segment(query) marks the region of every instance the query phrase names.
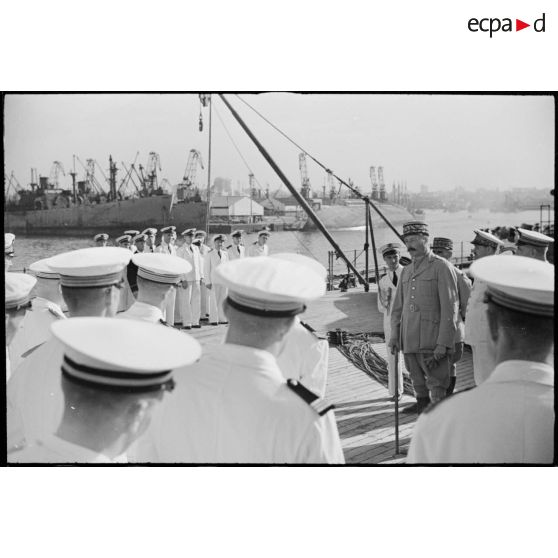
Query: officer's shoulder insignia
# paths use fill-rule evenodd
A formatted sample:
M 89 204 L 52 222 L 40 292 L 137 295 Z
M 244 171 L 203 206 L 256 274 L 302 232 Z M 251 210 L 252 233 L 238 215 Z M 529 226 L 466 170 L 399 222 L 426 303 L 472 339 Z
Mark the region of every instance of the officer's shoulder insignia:
M 467 388 L 454 393 L 446 397 L 435 403 L 430 403 L 422 412 L 423 414 L 427 414 L 431 412 L 435 409 L 441 404 L 446 401 L 448 401 L 455 397 L 460 395 L 475 388 L 476 386 L 471 387 Z
M 232 248 L 232 245 L 230 245 L 225 248 L 229 249 Z
M 325 337 L 318 335 L 318 334 L 314 328 L 307 323 L 301 320 L 300 323 L 303 327 L 311 333 L 315 338 L 320 339 L 325 339 Z
M 65 319 L 66 317 L 61 310 L 58 309 L 49 304 L 48 307 L 48 311 L 54 316 L 58 319 Z
M 291 379 L 287 379 L 287 385 L 292 391 L 306 402 L 318 415 L 323 416 L 329 411 L 335 408 L 335 406 L 325 399 L 321 398 L 298 381 Z

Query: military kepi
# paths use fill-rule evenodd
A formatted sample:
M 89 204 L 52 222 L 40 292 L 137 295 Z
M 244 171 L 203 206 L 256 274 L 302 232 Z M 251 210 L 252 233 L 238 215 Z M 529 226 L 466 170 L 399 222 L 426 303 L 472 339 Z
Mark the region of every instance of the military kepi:
M 505 258 L 495 255 L 485 257 L 474 262 L 470 269 L 473 276 L 487 283 L 486 299 L 499 306 L 519 312 L 551 318 L 554 314 L 554 267 L 545 262 L 530 258 L 519 256 Z
M 125 266 L 129 263 L 133 253 L 128 249 L 116 247 L 95 247 L 71 251 L 49 258 L 49 266 L 52 270 L 60 275 L 60 284 L 64 287 L 106 287 L 120 283 Z
M 94 317 L 84 317 L 57 321 L 51 325 L 52 334 L 64 345 L 64 356 L 61 364 L 62 374 L 66 379 L 95 388 L 116 391 L 151 391 L 173 388 L 173 370 L 194 362 L 201 356 L 201 347 L 195 339 L 188 335 L 170 328 L 137 320 L 118 319 Z M 153 346 L 157 346 L 157 351 L 153 351 Z
M 239 311 L 255 315 L 269 317 L 290 317 L 304 312 L 307 303 L 324 295 L 326 286 L 323 278 L 313 270 L 293 262 L 282 259 L 261 256 L 257 257 L 239 259 L 227 262 L 217 267 L 215 274 L 215 282 L 229 288 L 227 302 L 232 307 Z
M 419 234 L 429 236 L 429 232 L 427 223 L 420 221 L 414 220 L 416 221 L 410 221 L 403 224 L 403 232 L 402 236 L 405 237 L 411 235 Z
M 547 247 L 554 242 L 553 238 L 536 231 L 529 230 L 521 228 L 518 228 L 519 237 L 517 241 L 517 245 L 529 245 L 537 247 Z
M 432 249 L 437 249 L 453 251 L 453 242 L 451 239 L 440 237 L 435 237 L 433 240 Z

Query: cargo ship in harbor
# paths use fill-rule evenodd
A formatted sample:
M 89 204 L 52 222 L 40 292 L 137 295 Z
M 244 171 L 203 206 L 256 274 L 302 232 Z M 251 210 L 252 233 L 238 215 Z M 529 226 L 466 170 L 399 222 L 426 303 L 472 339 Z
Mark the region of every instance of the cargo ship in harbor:
M 160 228 L 171 224 L 181 227 L 205 228 L 207 219 L 207 202 L 202 199 L 197 189 L 186 182 L 173 187 L 166 181 L 158 182 L 156 172 L 158 156 L 152 151 L 145 173 L 142 166 L 136 171 L 133 162 L 117 188 L 117 166 L 109 156 L 108 192 L 94 177 L 94 160 L 87 160 L 85 180 L 75 181 L 76 172 L 69 173 L 72 177 L 72 190 L 59 187 L 59 173 L 63 172 L 63 166 L 55 161 L 50 177 L 40 177 L 38 181 L 33 172 L 28 189 L 18 188 L 13 183 L 13 194 L 6 196 L 4 208 L 4 230 L 19 234 L 45 236 L 91 236 L 99 232 L 116 235 L 127 229 L 143 230 L 149 227 Z M 125 185 L 136 186 L 132 194 L 126 193 Z M 132 182 L 132 172 L 136 172 L 136 179 Z

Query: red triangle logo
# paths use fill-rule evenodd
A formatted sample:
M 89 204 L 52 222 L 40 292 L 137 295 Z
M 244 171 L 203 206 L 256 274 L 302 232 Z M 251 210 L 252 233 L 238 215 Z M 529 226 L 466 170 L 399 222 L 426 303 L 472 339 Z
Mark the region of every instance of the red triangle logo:
M 516 19 L 516 31 L 519 31 L 528 27 L 530 27 L 530 24 L 528 24 L 518 19 Z

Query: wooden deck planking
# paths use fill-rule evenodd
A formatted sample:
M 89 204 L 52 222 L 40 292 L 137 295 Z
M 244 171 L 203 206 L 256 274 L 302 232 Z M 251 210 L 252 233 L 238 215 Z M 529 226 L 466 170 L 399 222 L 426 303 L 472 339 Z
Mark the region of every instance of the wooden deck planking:
M 395 455 L 394 403 L 389 400 L 389 393 L 386 387 L 351 362 L 335 347 L 330 347 L 327 390 L 326 397 L 336 405 L 335 415 L 347 464 L 404 464 L 405 455 Z M 350 333 L 383 333 L 383 317 L 377 309 L 377 294 L 375 285 L 371 285 L 370 292 L 366 293 L 360 288 L 350 290 L 344 293 L 337 291 L 328 292 L 322 299 L 310 304 L 302 318 L 314 328 L 319 335 L 325 336 L 328 332 L 339 328 Z M 204 345 L 223 342 L 228 325 L 209 326 L 204 324 L 201 329 L 194 329 L 187 331 Z M 471 352 L 467 347 L 463 357 L 458 364 L 456 392 L 474 386 Z M 407 450 L 417 415 L 399 414 L 399 429 L 400 449 Z M 373 348 L 382 358 L 386 356 L 385 343 L 374 343 Z M 405 394 L 400 403 L 400 410 L 416 400 Z

